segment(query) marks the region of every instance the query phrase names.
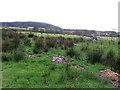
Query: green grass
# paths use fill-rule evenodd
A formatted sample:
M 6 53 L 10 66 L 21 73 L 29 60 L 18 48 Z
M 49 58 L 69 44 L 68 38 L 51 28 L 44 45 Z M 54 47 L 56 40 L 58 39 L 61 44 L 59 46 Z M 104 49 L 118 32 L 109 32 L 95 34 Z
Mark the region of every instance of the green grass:
M 65 38 L 79 38 L 81 37 L 86 38 L 90 38 L 86 36 L 73 35 L 65 34 L 59 34 L 47 33 L 42 33 L 42 34 L 38 32 L 37 32 L 32 33 L 36 36 L 41 37 L 41 36 L 48 37 L 57 37 L 61 36 Z M 21 32 L 19 33 L 23 33 L 27 35 L 28 34 L 30 33 L 28 32 Z
M 118 54 L 118 45 L 113 42 L 109 40 L 103 39 L 101 39 L 96 42 L 81 42 L 76 44 L 76 46 L 72 47 L 74 54 L 72 58 L 67 52 L 66 54 L 67 49 L 71 47 L 63 48 L 59 46 L 60 47 L 49 48 L 48 51 L 44 52 L 44 47 L 38 45 L 37 51 L 39 47 L 40 50 L 42 51 L 35 55 L 37 56 L 31 58 L 27 56 L 22 60 L 18 60 L 21 59 L 17 57 L 17 62 L 14 58 L 16 54 L 13 53 L 16 51 L 3 52 L 4 60 L 2 64 L 3 69 L 2 73 L 3 75 L 2 82 L 3 88 L 112 88 L 114 87 L 112 83 L 108 80 L 98 75 L 99 70 L 109 69 L 113 68 L 109 65 L 104 64 L 96 62 L 93 64 L 89 63 L 88 55 L 92 53 L 92 56 L 96 55 L 97 59 L 94 60 L 97 61 L 99 59 L 95 53 L 93 53 L 93 50 L 103 50 L 102 57 L 103 55 L 104 60 L 107 60 L 106 56 L 111 49 L 114 56 L 113 58 L 111 54 L 110 54 L 113 59 L 113 61 L 117 60 Z M 20 49 L 21 53 L 18 53 L 18 56 L 20 55 L 25 56 L 31 53 L 34 53 L 34 49 L 35 41 L 33 38 L 29 38 L 31 41 L 31 46 L 24 44 L 19 44 L 18 49 L 19 47 L 18 52 Z M 55 54 L 65 56 L 65 60 L 70 61 L 69 65 L 66 65 L 54 63 L 50 61 Z M 76 38 L 81 37 L 83 36 L 72 35 L 55 34 L 50 34 L 42 33 L 44 34 L 37 33 L 33 33 L 36 35 L 40 37 L 42 36 L 47 37 L 56 37 L 61 36 L 67 38 Z M 76 69 L 72 67 L 76 65 L 78 65 L 84 68 L 84 70 L 76 70 Z M 84 39 L 89 38 L 87 37 L 83 37 Z M 38 41 L 39 44 L 39 42 L 41 43 L 43 41 Z M 25 39 L 21 39 L 22 42 Z M 25 32 L 21 32 L 23 33 L 28 34 Z
M 57 64 L 50 62 L 51 59 L 54 54 L 58 54 L 63 55 L 65 54 L 64 50 L 58 49 L 56 49 L 52 48 L 48 53 L 43 54 L 39 54 L 34 58 L 27 58 L 18 62 L 13 61 L 3 62 L 3 88 L 22 88 L 20 87 L 27 88 L 51 88 L 49 87 L 54 88 L 109 88 L 114 86 L 110 83 L 110 82 L 99 77 L 98 74 L 96 77 L 96 74 L 99 70 L 107 68 L 105 66 L 98 64 L 92 65 L 80 60 L 72 60 L 71 64 L 72 66 L 72 63 L 76 63 L 76 65 L 82 65 L 85 69 L 85 71 L 80 71 L 75 69 L 70 66 L 70 71 L 68 72 L 72 73 L 69 75 L 78 75 L 73 79 L 72 80 L 64 70 L 66 66 L 61 64 Z M 63 75 L 63 80 L 61 80 L 61 76 Z

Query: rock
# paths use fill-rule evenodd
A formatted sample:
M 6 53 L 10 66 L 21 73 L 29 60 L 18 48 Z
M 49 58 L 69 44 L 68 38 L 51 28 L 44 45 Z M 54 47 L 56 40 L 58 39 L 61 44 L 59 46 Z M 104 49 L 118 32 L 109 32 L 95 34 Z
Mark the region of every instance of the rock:
M 120 88 L 120 80 L 113 82 L 114 86 L 118 88 Z
M 64 56 L 60 55 L 54 55 L 51 60 L 53 62 L 58 63 L 67 64 L 67 61 L 64 60 Z
M 36 54 L 30 53 L 26 55 L 28 56 L 26 57 L 30 57 L 31 58 L 36 56 Z
M 55 62 L 55 59 L 50 60 L 53 62 Z
M 75 69 L 80 70 L 84 70 L 84 68 L 80 66 L 74 66 Z

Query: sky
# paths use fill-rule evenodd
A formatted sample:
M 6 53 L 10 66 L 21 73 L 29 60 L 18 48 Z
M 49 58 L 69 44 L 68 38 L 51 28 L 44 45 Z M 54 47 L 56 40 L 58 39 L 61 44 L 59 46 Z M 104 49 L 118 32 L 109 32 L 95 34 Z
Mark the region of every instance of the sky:
M 91 30 L 110 31 L 117 31 L 118 29 L 118 1 L 120 0 L 0 0 L 0 12 L 1 10 L 0 17 L 0 21 L 3 22 L 23 21 L 33 21 L 49 23 L 55 25 L 62 27 L 60 28 L 71 29 L 87 29 Z

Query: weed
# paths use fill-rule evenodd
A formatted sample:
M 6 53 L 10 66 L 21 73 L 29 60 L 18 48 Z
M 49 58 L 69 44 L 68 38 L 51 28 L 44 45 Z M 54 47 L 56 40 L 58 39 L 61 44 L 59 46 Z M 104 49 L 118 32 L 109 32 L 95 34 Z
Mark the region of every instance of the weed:
M 24 59 L 25 58 L 25 54 L 21 49 L 17 49 L 16 52 L 15 50 L 13 55 L 15 60 L 15 61 L 19 61 Z
M 96 50 L 88 51 L 87 54 L 89 63 L 90 62 L 93 64 L 101 62 L 100 61 L 103 53 L 101 52 L 103 51 L 98 50 L 100 49 L 94 49 Z
M 13 60 L 13 55 L 10 53 L 2 53 L 2 61 L 9 61 Z

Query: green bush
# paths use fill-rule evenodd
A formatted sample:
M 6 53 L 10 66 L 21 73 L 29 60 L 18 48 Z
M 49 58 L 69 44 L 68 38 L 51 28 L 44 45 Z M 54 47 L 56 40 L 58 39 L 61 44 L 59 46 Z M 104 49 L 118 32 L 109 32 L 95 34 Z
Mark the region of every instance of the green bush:
M 20 39 L 22 39 L 26 38 L 26 35 L 22 33 L 20 33 L 19 36 Z
M 67 39 L 63 41 L 64 47 L 64 49 L 70 48 L 74 47 L 74 41 L 70 39 Z
M 101 50 L 97 49 L 93 50 L 91 50 L 87 52 L 88 61 L 92 63 L 92 64 L 99 63 L 100 63 L 100 61 L 102 57 L 103 52 Z
M 118 71 L 116 72 L 120 73 L 120 55 L 118 55 L 118 57 L 114 67 L 115 71 Z
M 2 61 L 10 61 L 14 59 L 12 54 L 10 53 L 2 53 Z
M 83 45 L 81 48 L 81 51 L 88 51 L 88 46 L 87 45 Z
M 74 38 L 74 43 L 85 42 L 85 40 L 81 37 L 79 38 Z
M 52 39 L 47 39 L 46 38 L 45 43 L 48 48 L 52 48 L 56 47 L 56 41 Z
M 35 39 L 35 44 L 33 50 L 34 53 L 36 54 L 41 53 L 42 49 L 43 51 L 45 46 L 44 47 L 45 44 L 44 39 L 40 38 L 39 37 L 36 41 Z
M 18 33 L 14 32 L 16 31 L 10 30 L 2 30 L 2 38 L 3 40 L 7 38 L 12 39 L 13 38 L 17 38 L 18 37 Z
M 34 41 L 38 39 L 38 38 L 39 37 L 34 35 L 32 39 L 34 40 Z
M 78 59 L 80 58 L 80 54 L 76 51 L 75 52 L 74 48 L 69 48 L 66 50 L 66 54 L 71 57 L 74 57 Z
M 108 64 L 109 64 L 114 67 L 116 62 L 117 62 L 117 57 L 115 57 L 115 53 L 111 48 L 107 53 L 106 57 L 107 63 Z
M 2 51 L 7 52 L 9 52 L 16 49 L 19 45 L 19 40 L 20 42 L 19 35 L 19 34 L 12 30 L 3 30 L 2 33 L 2 44 L 3 48 L 2 46 Z
M 6 39 L 2 41 L 2 51 L 5 52 L 9 52 L 16 49 L 19 45 L 19 41 L 20 41 L 17 37 L 16 39 L 10 40 L 11 39 Z
M 24 38 L 23 41 L 25 46 L 31 46 L 31 40 L 27 38 Z
M 14 49 L 18 48 L 20 41 L 20 39 L 18 38 L 14 38 L 12 41 L 12 48 Z
M 29 35 L 28 33 L 28 38 L 30 38 L 34 37 L 34 34 L 30 33 Z
M 24 59 L 25 57 L 25 53 L 20 49 L 16 49 L 18 50 L 14 51 L 14 55 L 13 53 L 14 59 L 15 61 L 19 61 Z
M 2 43 L 2 51 L 4 52 L 9 51 L 13 48 L 11 48 L 12 44 L 11 46 L 12 42 L 11 44 L 10 40 L 3 40 Z

